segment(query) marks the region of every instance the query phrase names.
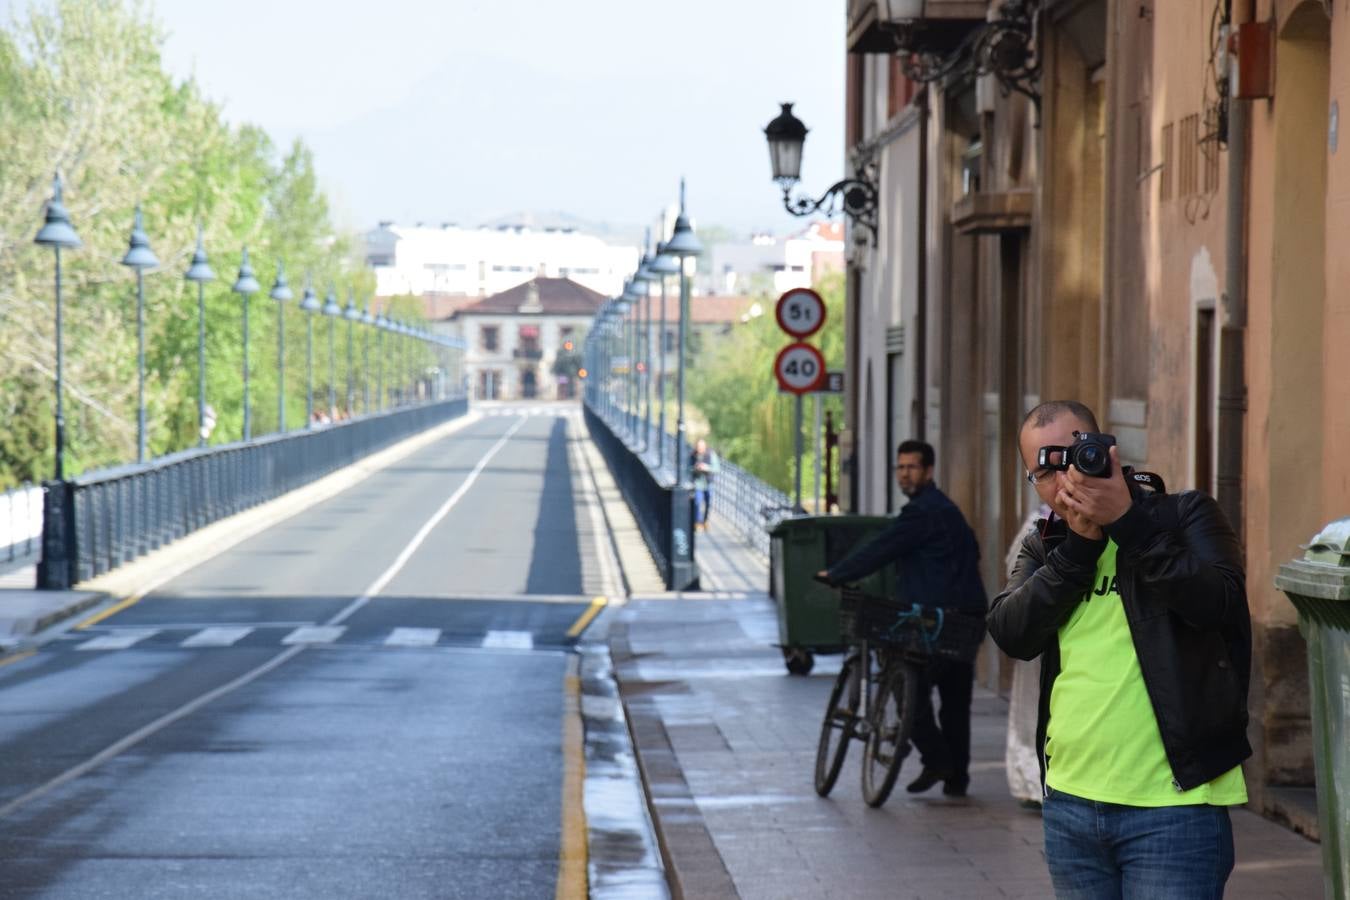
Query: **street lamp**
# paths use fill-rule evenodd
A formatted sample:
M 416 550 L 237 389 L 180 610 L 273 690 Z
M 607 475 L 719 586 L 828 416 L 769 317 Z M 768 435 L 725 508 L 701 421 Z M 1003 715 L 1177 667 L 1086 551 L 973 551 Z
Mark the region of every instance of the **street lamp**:
M 60 177 L 57 173 L 53 179 L 52 197 L 47 203 L 44 224 L 33 240 L 36 244 L 52 247 L 55 258 L 55 351 L 56 385 L 55 440 L 55 481 L 64 481 L 65 433 L 63 411 L 63 326 L 61 248 L 76 249 L 83 245 L 70 221 L 63 203 L 63 189 Z
M 678 258 L 669 253 L 665 244 L 658 244 L 656 256 L 649 266 L 649 272 L 656 276 L 660 284 L 660 300 L 659 333 L 657 340 L 657 352 L 659 356 L 657 387 L 660 394 L 660 403 L 657 432 L 658 450 L 658 469 L 664 465 L 664 448 L 666 441 L 666 341 L 666 298 L 666 276 L 680 273 L 681 268 Z
M 198 394 L 199 446 L 206 446 L 208 435 L 206 420 L 206 367 L 204 285 L 216 277 L 208 262 L 203 240 L 203 228 L 199 223 L 197 243 L 189 270 L 185 273 L 184 278 L 197 284 L 198 296 Z
M 120 264 L 135 269 L 137 288 L 137 329 L 138 351 L 137 360 L 138 380 L 137 445 L 137 463 L 144 463 L 147 450 L 145 393 L 145 336 L 143 274 L 146 269 L 158 268 L 159 262 L 149 245 L 148 238 L 143 229 L 141 208 L 138 204 L 135 210 L 133 227 L 129 240 L 129 248 Z
M 286 432 L 285 411 L 285 372 L 284 339 L 285 326 L 284 315 L 285 302 L 293 299 L 293 293 L 286 282 L 283 262 L 278 260 L 276 278 L 268 296 L 277 302 L 277 332 L 278 388 L 277 400 L 278 404 L 278 431 L 282 433 Z
M 321 310 L 321 306 L 312 287 L 312 275 L 306 274 L 306 283 L 301 302 L 298 307 L 306 313 L 306 330 L 307 334 L 306 351 L 307 384 L 306 397 L 306 428 L 312 428 L 314 423 L 313 397 L 314 393 L 313 382 L 313 315 Z
M 375 321 L 377 346 L 376 350 L 377 360 L 377 408 L 382 411 L 386 402 L 384 387 L 384 354 L 383 345 L 385 332 L 389 330 L 390 324 L 382 311 L 376 317 Z
M 367 303 L 362 313 L 361 322 L 366 326 L 363 330 L 363 371 L 362 375 L 363 395 L 363 413 L 368 415 L 370 411 L 370 334 L 376 320 Z
M 347 305 L 342 315 L 349 325 L 347 331 L 346 406 L 347 416 L 351 416 L 353 412 L 354 392 L 353 351 L 354 323 L 362 319 L 362 315 L 355 303 L 353 292 L 349 289 Z
M 651 413 L 651 284 L 658 277 L 649 270 L 652 259 L 650 252 L 650 229 L 648 229 L 644 241 L 644 252 L 634 277 L 635 282 L 639 288 L 642 305 L 637 314 L 641 328 L 638 379 L 639 400 L 642 406 L 642 436 L 640 452 L 646 454 L 650 447 Z
M 251 295 L 258 292 L 261 288 L 250 265 L 247 247 L 243 247 L 241 264 L 236 281 L 232 288 L 233 292 L 241 294 L 243 314 L 242 320 L 243 326 L 243 438 L 246 442 L 251 439 L 251 415 L 249 394 L 249 308 Z
M 645 289 L 645 282 L 640 281 L 636 272 L 625 288 L 624 298 L 632 315 L 625 320 L 629 329 L 629 337 L 627 349 L 629 353 L 629 376 L 627 380 L 629 433 L 636 442 L 640 391 L 640 376 L 638 370 L 640 310 L 639 302 Z
M 873 247 L 877 241 L 877 220 L 878 191 L 875 184 L 866 178 L 846 178 L 835 183 L 817 200 L 802 196 L 795 198 L 791 196 L 792 189 L 799 182 L 803 147 L 808 128 L 792 114 L 792 103 L 781 103 L 781 113 L 764 128 L 769 147 L 773 177 L 782 189 L 785 209 L 794 216 L 807 216 L 824 209 L 826 215 L 833 215 L 837 206 L 841 206 L 844 213 L 855 226 L 862 225 L 870 231 Z
M 689 223 L 685 209 L 685 183 L 682 177 L 680 189 L 680 208 L 671 238 L 666 245 L 667 253 L 679 259 L 680 273 L 680 307 L 677 394 L 677 415 L 675 455 L 675 471 L 677 475 L 677 484 L 685 484 L 687 463 L 685 459 L 686 425 L 684 418 L 684 406 L 686 375 L 686 357 L 690 296 L 689 274 L 685 261 L 702 253 L 703 248 Z
M 322 310 L 323 314 L 329 318 L 329 374 L 328 385 L 329 413 L 330 419 L 335 421 L 337 417 L 335 376 L 335 320 L 342 315 L 342 308 L 338 305 L 335 294 L 335 286 L 330 285 Z

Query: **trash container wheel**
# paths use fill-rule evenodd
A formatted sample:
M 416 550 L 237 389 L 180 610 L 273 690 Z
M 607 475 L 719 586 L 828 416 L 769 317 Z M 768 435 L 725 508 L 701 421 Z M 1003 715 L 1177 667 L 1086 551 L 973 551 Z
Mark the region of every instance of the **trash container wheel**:
M 784 647 L 782 651 L 786 669 L 790 674 L 804 676 L 810 673 L 814 665 L 814 655 L 808 650 L 800 648 L 790 648 Z

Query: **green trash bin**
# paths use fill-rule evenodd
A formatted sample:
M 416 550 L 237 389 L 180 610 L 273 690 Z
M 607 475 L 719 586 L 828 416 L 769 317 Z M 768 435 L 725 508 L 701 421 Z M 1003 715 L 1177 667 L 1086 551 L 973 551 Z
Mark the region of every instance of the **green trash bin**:
M 890 524 L 891 519 L 884 516 L 795 516 L 780 522 L 770 531 L 770 592 L 777 605 L 780 642 L 787 670 L 793 674 L 808 674 L 814 663 L 814 654 L 842 652 L 848 642 L 841 633 L 837 591 L 814 580 L 815 573 L 840 561 Z M 889 595 L 893 591 L 894 571 L 891 565 L 861 582 L 867 592 Z
M 1288 595 L 1298 612 L 1300 631 L 1307 642 L 1313 741 L 1325 894 L 1329 897 L 1350 897 L 1350 517 L 1329 523 L 1307 547 L 1303 558 L 1282 564 L 1274 584 Z

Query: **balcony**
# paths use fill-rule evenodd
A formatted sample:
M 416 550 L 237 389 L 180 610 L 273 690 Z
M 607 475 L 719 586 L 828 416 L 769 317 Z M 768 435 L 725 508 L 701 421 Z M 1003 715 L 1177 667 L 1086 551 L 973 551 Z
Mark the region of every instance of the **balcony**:
M 986 192 L 977 190 L 966 195 L 954 204 L 951 211 L 952 226 L 961 234 L 979 234 L 986 235 L 1031 228 L 1033 200 L 1030 190 L 1017 190 L 1002 192 Z
M 535 348 L 516 348 L 513 352 L 513 358 L 518 360 L 537 361 L 541 360 L 543 356 L 543 349 Z

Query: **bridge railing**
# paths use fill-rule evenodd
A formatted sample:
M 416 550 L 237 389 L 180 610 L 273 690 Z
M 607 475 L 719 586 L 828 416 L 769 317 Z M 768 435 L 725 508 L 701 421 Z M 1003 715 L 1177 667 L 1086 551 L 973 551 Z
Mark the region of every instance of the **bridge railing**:
M 775 488 L 719 455 L 719 471 L 712 484 L 712 497 L 710 522 L 727 523 L 752 547 L 767 560 L 770 553 L 769 530 L 780 521 L 794 514 L 791 497 Z
M 686 486 L 674 484 L 668 473 L 658 469 L 622 436 L 621 426 L 608 421 L 588 403 L 582 406 L 587 428 L 632 512 L 647 545 L 664 577 L 667 587 L 672 590 L 697 590 L 698 572 L 696 563 L 691 490 Z
M 38 588 L 63 589 L 111 570 L 206 525 L 282 495 L 348 465 L 399 440 L 467 413 L 468 399 L 458 398 L 364 416 L 342 424 L 264 437 L 247 442 L 185 451 L 144 463 L 86 473 L 63 482 L 46 483 L 42 554 L 37 573 Z

